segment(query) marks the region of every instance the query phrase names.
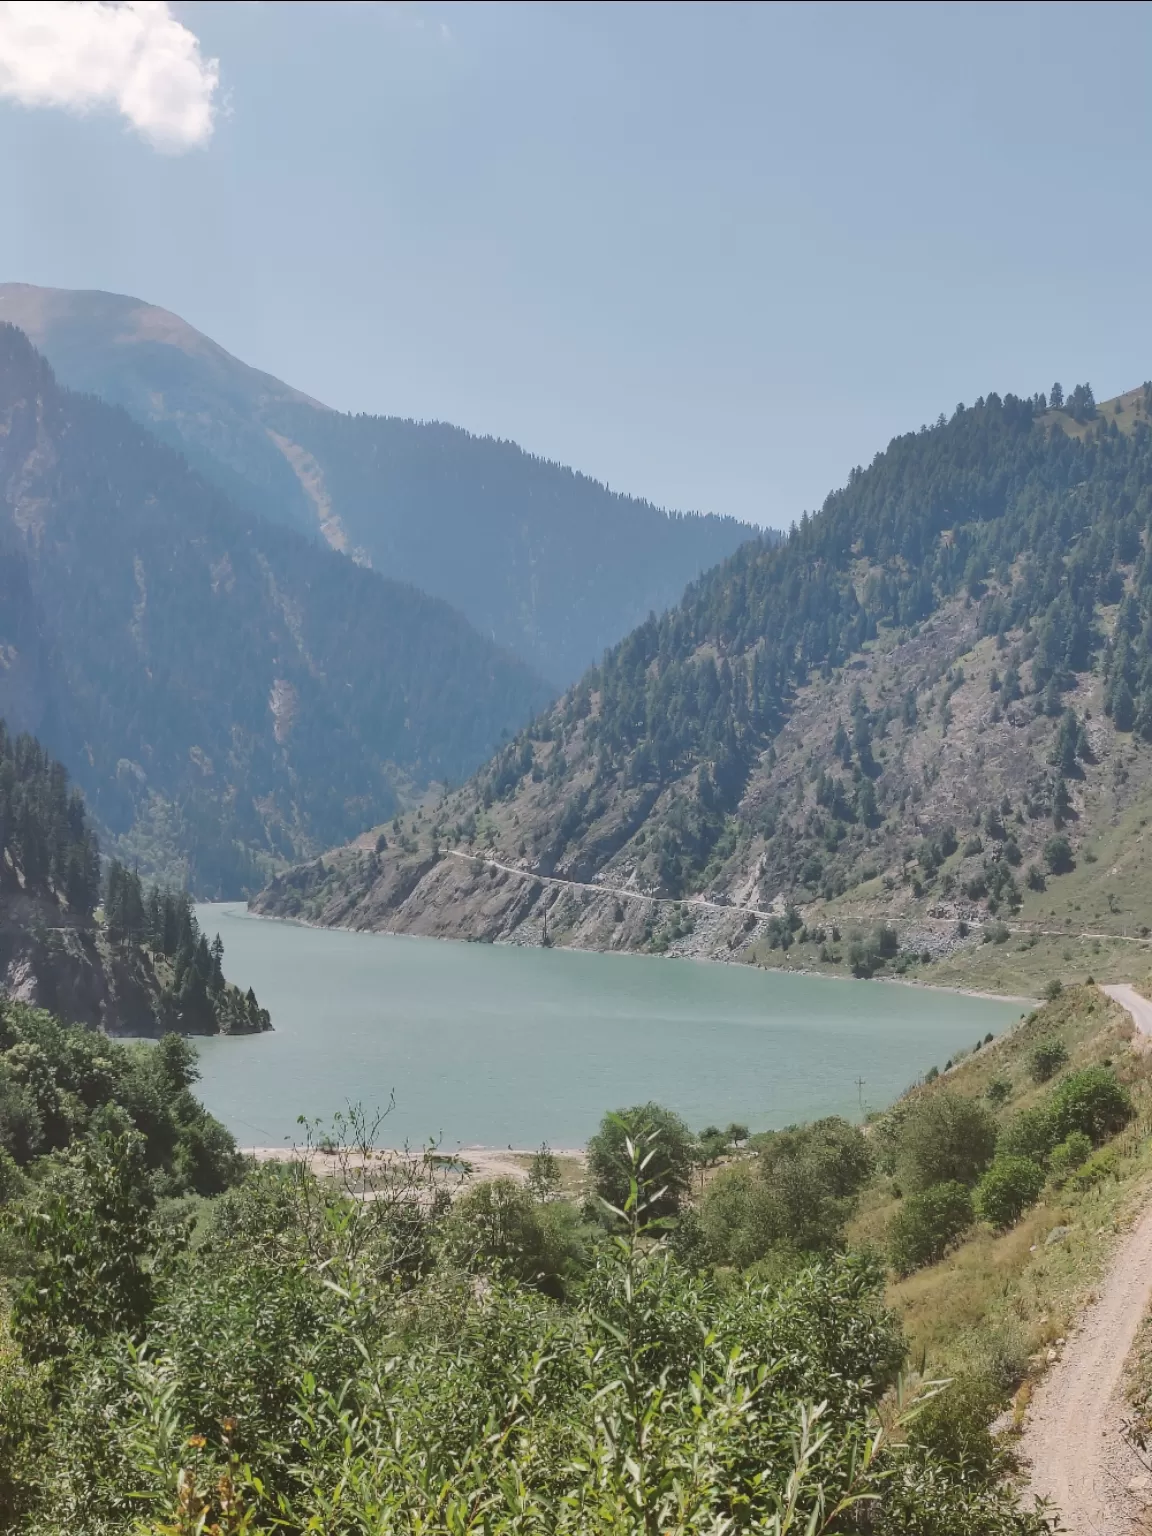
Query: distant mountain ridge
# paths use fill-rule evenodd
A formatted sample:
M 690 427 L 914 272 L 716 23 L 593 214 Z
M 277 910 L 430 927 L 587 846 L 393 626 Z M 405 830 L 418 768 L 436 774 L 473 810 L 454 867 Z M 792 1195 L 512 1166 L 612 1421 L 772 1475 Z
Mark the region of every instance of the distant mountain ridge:
M 122 410 L 61 388 L 21 331 L 0 322 L 0 711 L 15 731 L 34 731 L 79 783 L 111 853 L 202 894 L 234 895 L 260 881 L 260 863 L 301 857 L 396 812 L 398 786 L 461 779 L 549 700 L 551 689 L 527 667 L 482 637 L 449 605 L 362 568 L 293 531 L 238 509 Z
M 117 404 L 185 454 L 192 466 L 242 508 L 314 533 L 353 558 L 452 603 L 479 629 L 561 687 L 571 682 L 646 616 L 675 604 L 687 583 L 761 531 L 730 517 L 668 514 L 645 501 L 615 493 L 580 473 L 534 457 L 509 442 L 477 437 L 447 424 L 338 413 L 236 359 L 175 315 L 127 296 L 0 283 L 0 318 L 20 326 L 47 357 L 64 383 Z

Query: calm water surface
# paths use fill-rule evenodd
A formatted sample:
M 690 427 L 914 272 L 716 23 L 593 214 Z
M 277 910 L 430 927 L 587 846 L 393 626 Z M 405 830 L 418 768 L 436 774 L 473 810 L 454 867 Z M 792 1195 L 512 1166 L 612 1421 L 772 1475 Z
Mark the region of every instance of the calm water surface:
M 694 1128 L 735 1120 L 763 1129 L 834 1113 L 858 1118 L 860 1106 L 882 1107 L 928 1067 L 1018 1018 L 1022 1007 L 907 987 L 788 975 L 739 966 L 321 931 L 249 916 L 241 903 L 197 906 L 197 917 L 208 934 L 222 934 L 228 979 L 254 989 L 276 1025 L 269 1036 L 201 1042 L 202 1098 L 245 1145 L 275 1145 L 298 1136 L 297 1115 L 329 1117 L 350 1101 L 375 1106 L 397 1099 L 385 1138 L 391 1145 L 442 1135 L 444 1145 L 574 1146 L 584 1143 L 606 1108 L 653 1099 L 675 1108 Z

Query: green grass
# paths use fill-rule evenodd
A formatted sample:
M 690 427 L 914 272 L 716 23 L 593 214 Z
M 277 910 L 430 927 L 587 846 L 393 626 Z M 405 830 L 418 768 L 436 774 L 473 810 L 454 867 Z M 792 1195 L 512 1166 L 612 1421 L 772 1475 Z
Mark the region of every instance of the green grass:
M 1142 1040 L 1133 1045 L 1134 1029 L 1127 1014 L 1092 987 L 1073 987 L 1053 1003 L 1031 1012 L 1017 1028 L 965 1059 L 920 1093 L 952 1091 L 983 1099 L 993 1078 L 1008 1082 L 1011 1096 L 996 1112 L 1001 1122 L 1038 1101 L 1052 1086 L 1035 1084 L 1029 1072 L 1029 1057 L 1038 1040 L 1058 1037 L 1069 1051 L 1068 1071 L 1110 1062 L 1133 1095 L 1137 1116 L 1111 1145 L 1116 1159 L 1107 1175 L 1087 1189 L 1048 1186 L 1040 1202 L 1012 1230 L 1000 1235 L 981 1225 L 944 1260 L 889 1285 L 888 1300 L 902 1317 L 912 1346 L 913 1365 L 931 1374 L 948 1374 L 994 1354 L 1010 1356 L 1020 1368 L 1042 1369 L 1048 1345 L 1065 1334 L 1107 1265 L 1116 1238 L 1152 1190 L 1152 1060 Z M 869 1189 L 849 1233 L 853 1243 L 882 1245 L 890 1218 L 899 1206 L 890 1181 L 879 1177 Z M 1070 1227 L 1068 1235 L 1049 1245 L 1045 1240 L 1055 1227 Z M 1148 1337 L 1149 1377 L 1152 1382 L 1152 1336 Z

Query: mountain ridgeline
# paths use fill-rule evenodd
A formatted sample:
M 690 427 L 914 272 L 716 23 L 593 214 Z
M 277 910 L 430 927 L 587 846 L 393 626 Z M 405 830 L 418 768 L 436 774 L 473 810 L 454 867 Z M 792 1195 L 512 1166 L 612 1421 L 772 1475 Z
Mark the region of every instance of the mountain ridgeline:
M 398 789 L 464 777 L 548 699 L 551 689 L 525 666 L 484 639 L 449 606 L 355 564 L 304 536 L 237 509 L 122 410 L 59 388 L 49 367 L 19 330 L 0 324 L 0 710 L 15 731 L 33 731 L 72 771 L 112 851 L 176 884 L 209 894 L 233 894 L 261 884 L 260 863 L 301 857 L 396 811 Z
M 201 475 L 243 509 L 324 538 L 333 548 L 453 604 L 485 635 L 515 653 L 558 687 L 566 686 L 646 616 L 678 601 L 687 582 L 725 557 L 757 530 L 730 517 L 668 514 L 646 501 L 614 493 L 588 477 L 526 453 L 511 442 L 482 438 L 447 424 L 339 413 L 241 362 L 171 313 L 125 296 L 0 284 L 0 318 L 21 326 L 52 363 L 63 382 L 119 405 L 182 452 Z
M 1152 497 L 1152 390 L 1145 386 L 1098 409 L 1086 385 L 1065 400 L 1057 385 L 1049 399 L 992 395 L 892 444 L 775 549 L 753 541 L 690 587 L 678 607 L 641 625 L 440 808 L 282 878 L 261 897 L 261 908 L 354 925 L 540 943 L 547 922 L 551 942 L 751 955 L 807 938 L 825 961 L 846 963 L 838 916 L 898 918 L 905 928 L 851 961 L 865 975 L 905 950 L 928 963 L 968 937 L 970 924 L 1041 907 L 1086 842 L 1139 808 L 1149 784 L 1147 741 L 1152 738 L 1152 559 L 1147 550 Z

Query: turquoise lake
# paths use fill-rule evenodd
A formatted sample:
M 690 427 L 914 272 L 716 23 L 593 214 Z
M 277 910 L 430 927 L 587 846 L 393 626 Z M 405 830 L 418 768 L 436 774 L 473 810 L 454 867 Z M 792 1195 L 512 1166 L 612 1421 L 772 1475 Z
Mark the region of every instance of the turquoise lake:
M 201 1097 L 245 1146 L 282 1144 L 299 1138 L 298 1115 L 327 1118 L 353 1101 L 375 1108 L 396 1097 L 383 1140 L 393 1145 L 439 1137 L 446 1150 L 469 1146 L 581 1146 L 606 1109 L 652 1099 L 676 1109 L 695 1128 L 738 1120 L 760 1130 L 832 1114 L 859 1119 L 862 1108 L 882 1108 L 927 1069 L 991 1031 L 998 1034 L 1021 1015 L 1021 1005 L 904 986 L 791 975 L 732 965 L 326 931 L 252 917 L 239 902 L 197 906 L 197 917 L 209 936 L 222 934 L 227 978 L 254 990 L 276 1025 L 268 1036 L 201 1041 Z

